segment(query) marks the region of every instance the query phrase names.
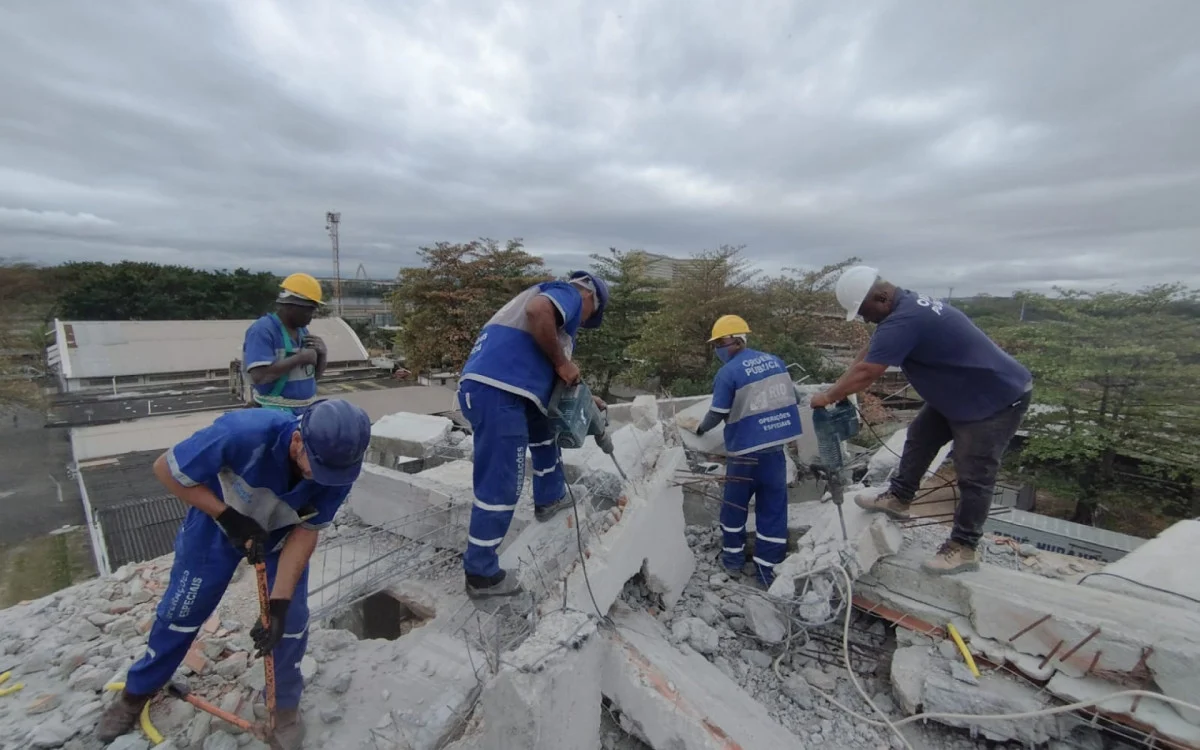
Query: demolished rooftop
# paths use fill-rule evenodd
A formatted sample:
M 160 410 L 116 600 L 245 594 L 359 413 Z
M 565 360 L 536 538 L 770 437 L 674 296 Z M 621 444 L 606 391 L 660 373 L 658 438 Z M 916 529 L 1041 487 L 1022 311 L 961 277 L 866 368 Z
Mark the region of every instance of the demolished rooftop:
M 769 592 L 724 571 L 719 563 L 720 448 L 679 430 L 675 415 L 708 408 L 706 399 L 640 399 L 610 408 L 616 452 L 627 482 L 593 443 L 563 453 L 564 468 L 579 511 L 535 524 L 528 485 L 500 554 L 503 566 L 518 575 L 528 594 L 503 604 L 477 607 L 462 591 L 461 557 L 471 505 L 472 437 L 446 416 L 394 414 L 377 421 L 364 473 L 313 557 L 310 576 L 311 639 L 302 667 L 310 748 L 613 750 L 765 750 L 769 748 L 1200 748 L 1200 603 L 1200 521 L 1181 522 L 1150 542 L 1121 540 L 1116 563 L 1060 554 L 1010 536 L 988 533 L 982 570 L 950 577 L 928 577 L 918 564 L 947 534 L 947 483 L 931 470 L 916 518 L 901 525 L 845 504 L 846 541 L 834 506 L 804 474 L 815 447 L 806 438 L 790 448 L 789 554 Z M 168 555 L 0 612 L 0 672 L 12 672 L 0 689 L 0 748 L 97 748 L 91 732 L 114 684 L 140 655 L 172 563 Z M 247 634 L 258 610 L 253 575 L 243 566 L 216 614 L 204 627 L 178 676 L 197 694 L 244 718 L 263 715 L 263 673 Z M 148 725 L 177 750 L 232 750 L 266 745 L 165 695 L 151 703 Z M 862 456 L 866 482 L 846 494 L 883 490 L 890 461 L 884 446 L 875 457 Z M 118 750 L 145 750 L 155 735 L 142 731 L 112 743 Z

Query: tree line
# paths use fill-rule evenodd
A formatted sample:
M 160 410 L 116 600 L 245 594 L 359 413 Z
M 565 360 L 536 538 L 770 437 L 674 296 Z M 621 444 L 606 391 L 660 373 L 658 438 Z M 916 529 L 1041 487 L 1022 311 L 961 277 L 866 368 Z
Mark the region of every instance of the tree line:
M 817 377 L 826 375 L 830 364 L 820 356 L 819 343 L 860 344 L 866 341 L 866 328 L 847 324 L 836 314 L 832 288 L 841 269 L 856 259 L 810 271 L 767 276 L 754 270 L 738 246 L 723 246 L 697 254 L 674 266 L 670 281 L 651 271 L 652 258 L 642 251 L 613 249 L 591 256 L 588 270 L 608 282 L 611 294 L 602 328 L 580 333 L 574 358 L 596 392 L 606 398 L 618 384 L 652 388 L 679 396 L 709 392 L 718 365 L 707 343 L 713 322 L 723 314 L 741 314 L 752 328 L 752 346 L 770 351 Z M 455 370 L 463 365 L 479 332 L 493 313 L 522 289 L 553 276 L 540 257 L 527 252 L 518 238 L 504 243 L 485 239 L 466 243 L 441 243 L 419 249 L 420 266 L 402 269 L 391 303 L 401 332 L 397 340 L 410 370 Z

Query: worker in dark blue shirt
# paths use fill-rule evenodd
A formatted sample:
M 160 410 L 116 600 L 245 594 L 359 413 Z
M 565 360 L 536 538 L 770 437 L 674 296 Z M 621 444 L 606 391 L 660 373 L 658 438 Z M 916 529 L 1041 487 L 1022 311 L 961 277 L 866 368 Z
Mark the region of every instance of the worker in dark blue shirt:
M 256 320 L 246 331 L 243 347 L 243 368 L 252 385 L 252 399 L 254 405 L 264 408 L 299 414 L 317 399 L 317 379 L 323 375 L 328 360 L 326 345 L 319 337 L 309 332 L 308 327 L 322 301 L 322 292 L 319 282 L 308 274 L 297 273 L 289 276 L 281 283 L 277 303 L 277 310 Z
M 130 668 L 123 693 L 104 711 L 97 729 L 97 738 L 106 743 L 131 730 L 147 701 L 171 680 L 204 622 L 212 615 L 249 547 L 263 550 L 270 589 L 269 626 L 256 625 L 251 634 L 260 655 L 274 654 L 277 710 L 275 740 L 282 748 L 300 748 L 304 726 L 298 713 L 303 683 L 299 667 L 308 639 L 307 573 L 309 560 L 316 546 L 319 530 L 331 524 L 359 473 L 370 437 L 370 419 L 362 409 L 344 400 L 319 401 L 301 416 L 275 410 L 233 410 L 158 457 L 153 472 L 166 488 L 190 507 L 178 533 L 170 581 L 157 610 L 144 656 Z
M 960 499 L 957 505 L 951 537 L 923 567 L 932 574 L 949 574 L 978 568 L 981 557 L 978 547 L 991 506 L 994 488 L 1004 451 L 1015 434 L 1029 406 L 1032 392 L 1032 373 L 988 338 L 965 314 L 940 300 L 902 289 L 879 278 L 876 268 L 857 266 L 846 270 L 837 282 L 836 297 L 847 313 L 847 321 L 859 318 L 878 325 L 868 345 L 851 367 L 829 390 L 812 398 L 811 407 L 820 409 L 867 388 L 891 366 L 900 367 L 925 404 L 908 429 L 900 464 L 883 495 L 856 497 L 858 506 L 899 519 L 910 518 L 910 507 L 921 480 L 939 450 L 951 440 Z

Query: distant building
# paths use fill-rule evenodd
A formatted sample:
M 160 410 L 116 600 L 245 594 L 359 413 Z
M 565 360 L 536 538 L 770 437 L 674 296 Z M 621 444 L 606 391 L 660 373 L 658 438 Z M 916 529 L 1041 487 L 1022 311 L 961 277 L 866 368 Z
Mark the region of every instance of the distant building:
M 240 360 L 245 331 L 252 320 L 157 321 L 63 321 L 55 320 L 55 341 L 47 350 L 48 364 L 57 377 L 60 390 L 65 393 L 106 391 L 114 394 L 124 391 L 144 390 L 147 386 L 164 387 L 228 384 L 231 361 Z M 353 329 L 340 318 L 318 318 L 311 323 L 310 330 L 323 339 L 329 350 L 328 373 L 370 368 L 369 355 Z
M 696 261 L 689 259 L 683 259 L 642 251 L 634 251 L 634 254 L 645 259 L 647 265 L 646 273 L 649 278 L 670 282 L 677 280 L 687 269 L 694 265 Z

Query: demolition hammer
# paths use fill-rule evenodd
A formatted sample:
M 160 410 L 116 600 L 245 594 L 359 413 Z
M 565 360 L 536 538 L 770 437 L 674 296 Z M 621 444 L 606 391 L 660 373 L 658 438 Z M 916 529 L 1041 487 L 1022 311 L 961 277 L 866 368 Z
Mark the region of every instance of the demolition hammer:
M 836 506 L 844 540 L 849 541 L 842 507 L 844 500 L 844 488 L 846 480 L 844 473 L 844 457 L 841 443 L 855 436 L 860 429 L 856 406 L 847 398 L 830 407 L 811 410 L 813 423 L 818 445 L 818 462 L 812 465 L 813 474 L 824 475 L 833 501 Z
M 587 385 L 581 382 L 570 386 L 561 380 L 557 380 L 551 396 L 547 411 L 555 433 L 557 447 L 572 449 L 581 448 L 587 435 L 593 436 L 601 450 L 611 458 L 623 480 L 628 481 L 627 476 L 615 457 L 613 443 L 608 431 L 608 413 L 598 408 Z

